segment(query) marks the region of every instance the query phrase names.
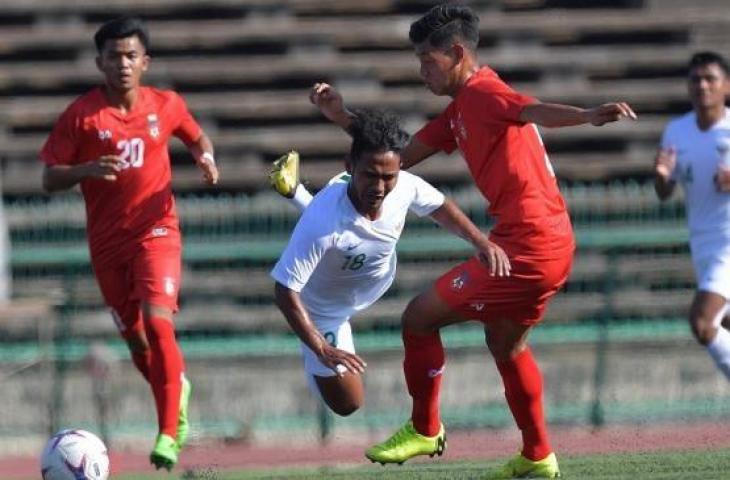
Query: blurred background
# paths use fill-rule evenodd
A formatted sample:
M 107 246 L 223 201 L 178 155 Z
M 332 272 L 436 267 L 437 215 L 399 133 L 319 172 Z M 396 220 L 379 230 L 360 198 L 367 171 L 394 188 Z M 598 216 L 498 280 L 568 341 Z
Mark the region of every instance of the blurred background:
M 174 183 L 184 235 L 184 270 L 177 329 L 195 391 L 192 402 L 193 442 L 217 440 L 264 443 L 286 437 L 293 441 L 340 441 L 393 429 L 407 417 L 411 404 L 402 378 L 399 317 L 408 300 L 449 267 L 470 255 L 470 247 L 427 222 L 411 218 L 399 248 L 400 266 L 395 284 L 382 300 L 352 321 L 357 349 L 369 363 L 365 409 L 346 420 L 326 415 L 307 390 L 295 338 L 273 303 L 270 270 L 287 241 L 298 213 L 269 189 L 266 175 L 270 162 L 290 148 L 301 151 L 303 179 L 315 191 L 342 168 L 349 137 L 324 119 L 306 98 L 311 84 L 324 80 L 340 88 L 350 106 L 388 107 L 401 115 L 411 133 L 448 104 L 423 88 L 407 37 L 409 23 L 437 2 L 426 0 L 3 0 L 0 9 L 0 153 L 5 231 L 0 240 L 5 249 L 4 303 L 0 310 L 0 453 L 36 452 L 48 434 L 62 427 L 83 427 L 101 434 L 111 445 L 148 445 L 157 429 L 149 388 L 134 368 L 99 295 L 88 261 L 83 204 L 78 192 L 48 198 L 41 190 L 41 165 L 36 156 L 57 117 L 70 101 L 102 80 L 94 65 L 93 34 L 101 22 L 123 14 L 141 15 L 150 29 L 152 63 L 145 83 L 180 92 L 215 144 L 222 175 L 220 187 L 208 188 L 179 141 L 172 144 Z M 531 338 L 546 378 L 546 402 L 550 423 L 594 427 L 622 423 L 710 420 L 730 414 L 730 389 L 705 352 L 691 340 L 685 317 L 694 287 L 681 194 L 660 205 L 651 186 L 652 160 L 664 125 L 673 116 L 688 112 L 684 68 L 692 52 L 706 48 L 730 55 L 730 11 L 722 0 L 483 0 L 469 2 L 481 16 L 480 58 L 513 86 L 544 101 L 590 106 L 613 100 L 629 101 L 641 119 L 598 128 L 583 127 L 541 131 L 573 216 L 579 247 L 571 279 Z M 450 429 L 499 428 L 512 425 L 501 384 L 477 324 L 443 330 L 449 357 L 443 392 L 443 416 Z M 474 187 L 461 157 L 435 157 L 413 170 L 453 196 L 475 221 L 488 228 L 484 201 Z

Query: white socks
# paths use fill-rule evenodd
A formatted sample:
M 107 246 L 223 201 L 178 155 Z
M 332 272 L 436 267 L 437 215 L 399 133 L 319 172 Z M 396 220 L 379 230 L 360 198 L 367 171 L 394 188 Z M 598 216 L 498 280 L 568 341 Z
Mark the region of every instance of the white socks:
M 313 197 L 308 191 L 302 184 L 298 184 L 296 188 L 294 196 L 290 199 L 288 199 L 291 204 L 295 206 L 298 210 L 303 211 L 308 205 L 311 201 Z
M 707 346 L 708 351 L 718 367 L 721 370 L 728 380 L 730 380 L 730 332 L 721 326 L 718 326 L 718 330 L 714 339 Z

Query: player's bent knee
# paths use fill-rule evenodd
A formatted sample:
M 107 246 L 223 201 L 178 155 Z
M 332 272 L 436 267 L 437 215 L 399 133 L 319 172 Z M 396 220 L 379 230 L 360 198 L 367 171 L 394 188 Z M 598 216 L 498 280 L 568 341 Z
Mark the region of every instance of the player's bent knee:
M 354 402 L 348 402 L 329 404 L 328 405 L 333 412 L 339 416 L 346 417 L 356 412 L 362 407 L 361 403 L 352 401 Z
M 144 331 L 135 329 L 124 336 L 124 338 L 128 346 L 129 350 L 133 353 L 142 353 L 146 352 L 150 348 L 148 340 L 146 335 Z
M 709 321 L 696 320 L 691 322 L 692 330 L 693 335 L 700 345 L 705 346 L 712 342 L 715 337 L 717 333 L 717 328 Z
M 364 403 L 364 390 L 359 375 L 346 375 L 342 377 L 315 377 L 316 382 L 323 400 L 328 407 L 336 414 L 342 416 L 349 416 L 361 408 Z

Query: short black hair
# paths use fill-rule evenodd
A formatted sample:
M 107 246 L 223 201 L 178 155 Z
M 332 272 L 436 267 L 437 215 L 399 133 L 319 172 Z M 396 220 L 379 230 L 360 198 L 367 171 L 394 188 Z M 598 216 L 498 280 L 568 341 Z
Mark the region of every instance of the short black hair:
M 693 54 L 688 65 L 688 73 L 695 68 L 708 65 L 715 64 L 723 71 L 726 76 L 730 73 L 730 68 L 724 57 L 718 53 L 711 51 L 703 51 Z
M 349 131 L 352 136 L 352 142 L 350 152 L 350 161 L 354 164 L 363 154 L 385 152 L 391 151 L 400 153 L 408 143 L 410 135 L 401 128 L 399 118 L 391 112 L 383 110 L 371 109 L 359 109 L 354 111 L 354 117 Z
M 146 27 L 140 18 L 134 17 L 120 17 L 106 22 L 98 29 L 94 36 L 94 41 L 98 52 L 101 53 L 107 40 L 112 39 L 121 39 L 130 37 L 136 35 L 147 52 L 149 45 L 149 36 Z
M 477 48 L 479 41 L 479 18 L 473 10 L 466 6 L 446 4 L 442 4 L 433 7 L 424 15 L 410 25 L 409 37 L 412 43 L 416 45 L 428 41 L 431 46 L 438 49 L 445 49 L 451 46 L 456 40 L 460 40 L 463 44 L 473 51 Z

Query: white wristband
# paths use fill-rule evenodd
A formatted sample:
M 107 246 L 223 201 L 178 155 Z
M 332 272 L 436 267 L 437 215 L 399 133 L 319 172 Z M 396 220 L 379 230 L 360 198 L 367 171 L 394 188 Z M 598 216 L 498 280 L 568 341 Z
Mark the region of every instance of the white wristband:
M 212 153 L 208 152 L 204 152 L 201 157 L 201 161 L 206 161 L 211 164 L 215 166 L 215 159 Z

